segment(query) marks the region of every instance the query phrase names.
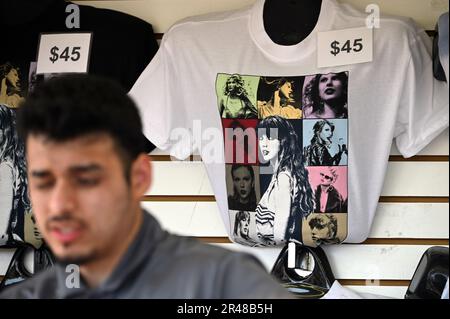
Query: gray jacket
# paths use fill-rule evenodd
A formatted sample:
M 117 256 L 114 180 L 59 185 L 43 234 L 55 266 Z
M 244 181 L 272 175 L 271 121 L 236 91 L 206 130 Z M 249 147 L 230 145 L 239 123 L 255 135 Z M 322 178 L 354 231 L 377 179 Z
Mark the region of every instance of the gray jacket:
M 194 239 L 172 235 L 162 229 L 154 217 L 143 211 L 144 217 L 140 231 L 109 278 L 96 288 L 90 289 L 80 280 L 79 288 L 68 288 L 66 284 L 67 278 L 73 272 L 66 272 L 66 265 L 59 264 L 21 283 L 6 289 L 0 296 L 0 298 L 127 298 L 202 299 L 211 298 L 216 299 L 277 298 L 292 298 L 293 296 L 273 280 L 256 258 L 247 254 L 234 252 L 202 243 Z

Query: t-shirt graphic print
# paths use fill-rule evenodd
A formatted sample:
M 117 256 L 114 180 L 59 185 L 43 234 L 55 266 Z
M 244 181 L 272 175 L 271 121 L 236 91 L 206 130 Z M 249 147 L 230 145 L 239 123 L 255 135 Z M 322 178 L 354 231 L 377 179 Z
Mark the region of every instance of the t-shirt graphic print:
M 346 238 L 348 225 L 348 122 L 348 72 L 288 77 L 260 76 L 218 73 L 216 80 L 217 101 L 223 129 L 226 178 L 229 216 L 233 241 L 250 246 L 273 246 L 292 241 L 311 246 L 340 243 Z

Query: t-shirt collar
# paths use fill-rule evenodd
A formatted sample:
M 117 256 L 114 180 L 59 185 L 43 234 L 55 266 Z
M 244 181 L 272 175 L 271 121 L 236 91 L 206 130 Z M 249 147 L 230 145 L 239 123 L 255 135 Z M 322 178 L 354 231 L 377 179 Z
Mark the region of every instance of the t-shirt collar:
M 321 31 L 330 31 L 333 24 L 335 9 L 337 6 L 336 0 L 322 0 L 322 4 L 318 21 L 312 32 L 301 42 L 295 45 L 287 46 L 279 45 L 273 42 L 266 32 L 264 27 L 263 16 L 264 6 L 265 0 L 257 0 L 256 2 L 250 10 L 249 29 L 251 37 L 255 43 L 269 58 L 282 62 L 292 62 L 302 59 L 315 52 L 317 45 L 317 33 Z

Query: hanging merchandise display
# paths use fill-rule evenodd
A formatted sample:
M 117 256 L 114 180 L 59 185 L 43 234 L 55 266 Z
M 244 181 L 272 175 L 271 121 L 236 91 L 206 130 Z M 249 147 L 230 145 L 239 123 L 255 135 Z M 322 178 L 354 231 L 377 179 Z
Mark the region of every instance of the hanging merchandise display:
M 37 52 L 41 33 L 62 34 L 88 32 L 92 34 L 88 69 L 89 73 L 104 76 L 118 81 L 125 89 L 129 89 L 157 51 L 158 46 L 151 25 L 137 18 L 111 10 L 99 9 L 88 6 L 78 6 L 72 11 L 67 9 L 74 5 L 63 0 L 28 1 L 22 0 L 0 2 L 0 26 L 2 30 L 2 40 L 5 45 L 0 52 L 0 247 L 15 247 L 17 243 L 26 242 L 39 248 L 42 242 L 34 222 L 28 193 L 23 143 L 19 139 L 15 127 L 17 109 L 28 93 L 38 81 L 55 76 L 54 73 L 36 74 Z M 55 56 L 64 60 L 66 51 L 71 54 L 70 58 L 76 59 L 77 48 L 57 48 L 53 47 L 49 55 L 55 64 Z M 148 148 L 150 150 L 154 147 L 149 143 Z
M 235 242 L 251 246 L 281 246 L 291 241 L 310 246 L 323 244 L 356 243 L 364 241 L 369 234 L 386 174 L 393 138 L 403 156 L 410 157 L 418 153 L 448 126 L 448 93 L 446 85 L 433 77 L 432 42 L 429 36 L 409 18 L 382 16 L 378 28 L 367 24 L 367 14 L 333 0 L 291 2 L 313 13 L 302 29 L 289 32 L 270 27 L 270 19 L 283 19 L 281 12 L 267 11 L 278 2 L 258 0 L 252 6 L 239 10 L 191 17 L 178 22 L 165 33 L 158 52 L 129 92 L 139 106 L 144 124 L 144 134 L 160 149 L 171 149 L 171 155 L 184 159 L 194 151 L 202 156 L 229 237 Z M 323 67 L 318 65 L 320 55 Z M 292 10 L 286 10 L 287 18 Z
M 60 47 L 52 46 L 45 55 L 40 54 L 40 59 L 49 59 L 49 64 L 57 64 L 57 60 L 65 61 L 88 60 L 87 69 L 89 73 L 104 76 L 115 80 L 128 90 L 153 57 L 158 47 L 151 25 L 137 18 L 118 12 L 86 6 L 77 6 L 63 0 L 49 0 L 37 1 L 15 0 L 0 2 L 0 26 L 2 30 L 2 40 L 5 45 L 0 52 L 0 247 L 15 247 L 16 252 L 0 285 L 0 289 L 17 283 L 33 275 L 27 271 L 23 262 L 24 250 L 34 247 L 34 273 L 49 267 L 54 263 L 52 255 L 43 241 L 35 222 L 28 192 L 24 146 L 16 131 L 16 112 L 22 102 L 38 82 L 58 75 L 57 72 L 38 74 L 37 69 L 38 47 L 43 48 L 41 34 L 60 34 L 66 45 Z M 90 33 L 89 48 L 80 48 L 77 43 L 69 42 L 69 35 L 73 33 Z M 155 147 L 147 141 L 148 152 Z M 90 52 L 84 56 L 77 56 L 85 52 Z

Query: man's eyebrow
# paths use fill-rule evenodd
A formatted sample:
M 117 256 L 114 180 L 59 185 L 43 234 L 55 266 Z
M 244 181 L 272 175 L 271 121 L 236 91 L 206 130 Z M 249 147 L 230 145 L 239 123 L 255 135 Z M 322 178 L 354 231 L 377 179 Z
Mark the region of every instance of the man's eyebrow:
M 96 164 L 88 164 L 84 165 L 78 165 L 70 167 L 69 170 L 72 173 L 88 173 L 92 172 L 101 171 L 102 169 L 102 167 L 100 165 Z
M 101 171 L 102 169 L 101 165 L 95 164 L 89 164 L 85 165 L 79 165 L 73 166 L 69 168 L 69 172 L 77 174 L 82 173 L 87 173 Z M 37 178 L 46 178 L 50 176 L 51 176 L 51 174 L 50 170 L 32 170 L 31 172 L 31 176 Z
M 38 178 L 42 178 L 49 177 L 51 175 L 49 170 L 32 170 L 31 175 L 33 177 Z

